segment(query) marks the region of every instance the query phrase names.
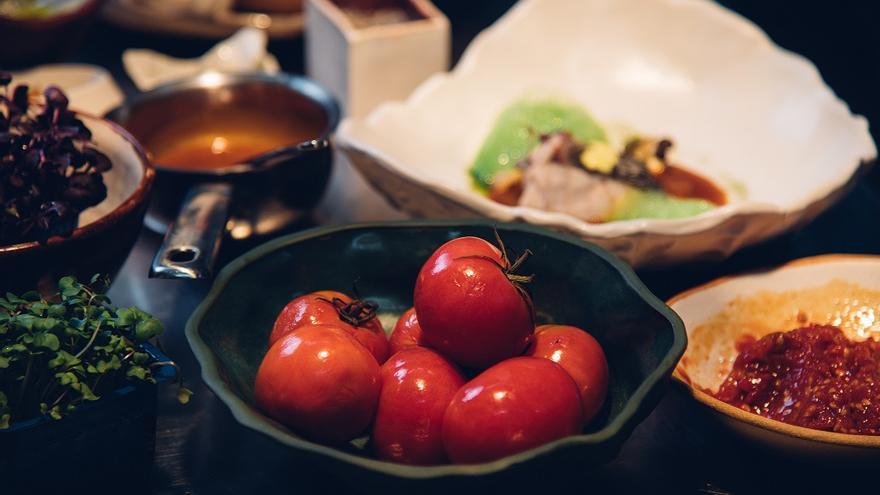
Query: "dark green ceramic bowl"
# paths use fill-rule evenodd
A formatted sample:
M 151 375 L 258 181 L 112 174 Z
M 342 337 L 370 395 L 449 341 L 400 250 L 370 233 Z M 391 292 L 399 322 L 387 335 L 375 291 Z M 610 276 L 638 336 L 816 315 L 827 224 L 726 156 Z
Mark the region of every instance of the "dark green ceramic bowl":
M 672 370 L 685 349 L 686 335 L 680 319 L 645 287 L 626 264 L 595 245 L 567 236 L 524 224 L 499 224 L 483 221 L 416 221 L 320 228 L 276 239 L 241 256 L 222 271 L 211 291 L 187 324 L 186 335 L 202 367 L 203 379 L 229 407 L 240 423 L 270 436 L 332 473 L 359 481 L 411 483 L 429 479 L 433 488 L 486 476 L 490 479 L 534 473 L 543 476 L 550 470 L 584 470 L 612 459 L 634 428 L 657 405 Z M 530 288 L 540 321 L 572 324 L 589 330 L 605 348 L 611 371 L 610 390 L 604 414 L 581 435 L 566 438 L 493 462 L 484 464 L 413 467 L 376 460 L 360 441 L 340 449 L 309 442 L 259 412 L 252 404 L 253 380 L 267 346 L 267 338 L 277 313 L 293 297 L 320 289 L 350 290 L 355 280 L 361 295 L 379 303 L 383 311 L 399 314 L 411 306 L 415 278 L 422 264 L 437 247 L 453 238 L 470 234 L 492 240 L 495 226 L 508 247 L 517 252 L 529 247 L 534 253 L 522 271 L 536 274 Z

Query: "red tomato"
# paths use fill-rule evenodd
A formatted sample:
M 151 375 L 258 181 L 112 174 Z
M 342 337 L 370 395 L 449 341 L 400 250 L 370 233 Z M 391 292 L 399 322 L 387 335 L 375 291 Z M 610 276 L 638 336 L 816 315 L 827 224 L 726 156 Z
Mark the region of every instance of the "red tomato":
M 315 440 L 333 443 L 339 443 L 352 439 L 365 430 L 374 417 L 380 389 L 379 366 L 373 356 L 345 330 L 337 326 L 319 325 L 302 327 L 273 344 L 264 357 L 256 376 L 254 395 L 256 405 L 268 415 L 285 425 Z
M 295 298 L 289 302 L 282 310 L 276 320 L 269 338 L 270 346 L 282 337 L 305 325 L 322 325 L 326 324 L 340 326 L 346 330 L 371 352 L 380 364 L 386 360 L 389 354 L 389 349 L 387 337 L 381 324 L 377 318 L 371 318 L 359 325 L 350 324 L 341 318 L 340 314 L 345 312 L 353 301 L 350 297 L 343 293 L 332 291 L 318 291 Z
M 582 412 L 577 387 L 571 377 L 558 365 L 550 360 L 532 357 L 517 357 L 499 363 L 485 371 L 459 389 L 445 413 L 442 436 L 447 455 L 455 463 L 477 463 L 490 461 L 530 449 L 563 437 L 579 433 L 582 423 Z
M 329 290 L 315 292 L 298 297 L 290 301 L 281 311 L 275 321 L 269 340 L 270 346 L 283 337 L 299 327 L 307 325 L 334 325 L 340 323 L 338 310 L 331 301 L 336 297 L 348 304 L 352 299 L 344 293 Z
M 585 423 L 591 421 L 599 411 L 604 403 L 608 388 L 609 372 L 605 355 L 599 343 L 588 333 L 576 327 L 563 325 L 542 325 L 537 328 L 532 338 L 532 343 L 528 350 L 527 355 L 549 359 L 559 364 L 573 379 L 578 387 L 582 402 Z
M 415 312 L 415 308 L 411 308 L 404 312 L 396 323 L 389 339 L 390 355 L 394 355 L 399 351 L 412 346 L 425 346 L 422 330 L 420 326 Z
M 362 345 L 369 350 L 379 364 L 385 363 L 389 355 L 389 345 L 388 340 L 381 323 L 377 318 L 373 317 L 365 323 L 358 326 L 346 325 L 349 332 Z
M 504 359 L 521 354 L 528 344 L 528 339 L 534 329 L 534 315 L 529 295 L 508 279 L 510 263 L 495 246 L 485 240 L 474 237 L 462 237 L 448 242 L 436 250 L 421 269 L 417 279 L 414 296 L 416 313 L 427 343 L 463 366 L 478 368 L 485 368 Z
M 447 461 L 441 435 L 444 414 L 453 397 L 466 380 L 450 361 L 434 351 L 421 347 L 411 347 L 394 354 L 381 368 L 382 387 L 373 432 L 372 440 L 380 458 L 402 463 L 422 465 L 440 464 Z

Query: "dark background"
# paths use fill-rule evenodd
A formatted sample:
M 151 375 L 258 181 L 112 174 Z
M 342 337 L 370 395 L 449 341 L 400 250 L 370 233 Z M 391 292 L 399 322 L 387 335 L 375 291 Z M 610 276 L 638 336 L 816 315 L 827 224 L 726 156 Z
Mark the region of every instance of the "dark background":
M 182 336 L 183 324 L 204 293 L 207 286 L 145 280 L 146 267 L 160 239 L 145 231 L 112 291 L 117 304 L 137 304 L 162 317 L 168 330 L 162 341 L 168 351 L 184 367 L 186 378 L 198 395 L 184 408 L 175 404 L 173 386 L 162 392 L 154 473 L 149 482 L 119 489 L 167 494 L 330 493 L 361 491 L 290 458 L 287 449 L 238 425 L 225 407 L 199 381 L 199 369 Z M 846 493 L 862 484 L 860 492 L 878 492 L 869 475 L 876 467 L 812 464 L 775 457 L 741 444 L 710 423 L 680 391 L 673 388 L 654 413 L 634 432 L 618 459 L 596 473 L 577 473 L 573 480 L 543 479 L 539 472 L 529 487 L 536 492 L 616 493 Z M 812 59 L 831 88 L 857 112 L 872 122 L 880 122 L 880 99 L 877 94 L 880 39 L 874 2 L 735 1 L 720 2 L 756 22 L 779 45 Z M 875 168 L 847 197 L 804 229 L 744 250 L 724 262 L 680 267 L 639 274 L 661 299 L 721 275 L 777 264 L 798 257 L 831 252 L 880 253 L 880 231 L 876 217 L 880 210 L 880 172 Z M 94 63 L 108 67 L 128 93 L 133 89 L 121 69 L 121 52 L 128 47 L 149 47 L 179 57 L 194 57 L 206 51 L 214 42 L 126 32 L 98 22 L 72 57 L 74 61 Z M 455 59 L 474 36 L 515 3 L 510 0 L 435 0 L 452 21 Z M 302 39 L 271 42 L 270 49 L 288 72 L 303 73 Z M 490 488 L 517 493 L 524 486 Z

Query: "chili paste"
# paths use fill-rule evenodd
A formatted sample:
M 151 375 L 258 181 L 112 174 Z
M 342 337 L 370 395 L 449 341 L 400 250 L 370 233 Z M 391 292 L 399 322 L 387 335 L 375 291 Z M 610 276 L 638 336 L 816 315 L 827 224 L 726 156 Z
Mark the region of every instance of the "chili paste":
M 738 356 L 729 375 L 714 396 L 719 399 L 747 411 L 772 419 L 807 428 L 851 434 L 880 435 L 880 343 L 870 339 L 860 342 L 850 340 L 839 327 L 824 325 L 813 325 L 785 332 L 775 332 L 758 339 L 747 337 L 737 343 Z

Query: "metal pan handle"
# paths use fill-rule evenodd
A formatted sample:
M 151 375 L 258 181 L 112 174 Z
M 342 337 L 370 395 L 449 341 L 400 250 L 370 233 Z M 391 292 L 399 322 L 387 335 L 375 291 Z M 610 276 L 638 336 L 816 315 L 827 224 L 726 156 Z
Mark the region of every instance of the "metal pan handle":
M 317 152 L 329 148 L 330 144 L 327 139 L 314 139 L 306 141 L 297 144 L 276 149 L 263 154 L 249 160 L 250 167 L 256 170 L 264 169 L 268 169 L 292 159 L 311 153 Z
M 216 258 L 225 229 L 233 190 L 232 183 L 207 183 L 195 186 L 189 191 L 183 202 L 176 220 L 168 229 L 162 243 L 151 264 L 149 277 L 167 279 L 211 279 Z

